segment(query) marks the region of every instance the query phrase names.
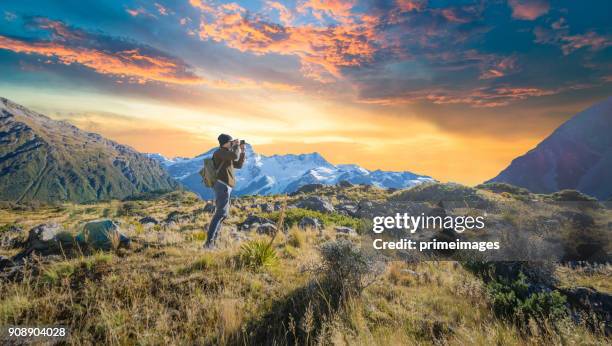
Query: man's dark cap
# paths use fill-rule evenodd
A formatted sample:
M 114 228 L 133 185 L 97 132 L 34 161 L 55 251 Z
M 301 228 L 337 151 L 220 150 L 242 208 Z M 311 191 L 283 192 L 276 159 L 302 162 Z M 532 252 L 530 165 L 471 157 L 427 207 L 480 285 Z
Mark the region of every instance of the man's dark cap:
M 222 134 L 218 136 L 219 145 L 222 146 L 228 142 L 232 141 L 233 139 L 230 135 L 226 134 Z

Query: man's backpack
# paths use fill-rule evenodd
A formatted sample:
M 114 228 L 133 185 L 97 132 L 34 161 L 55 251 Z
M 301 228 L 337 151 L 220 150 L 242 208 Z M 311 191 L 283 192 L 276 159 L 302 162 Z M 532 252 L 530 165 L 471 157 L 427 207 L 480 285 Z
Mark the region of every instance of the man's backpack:
M 214 161 L 212 157 L 204 159 L 204 165 L 200 173 L 203 179 L 205 186 L 209 187 L 213 187 L 218 178 L 218 176 L 221 166 L 218 168 L 215 167 Z

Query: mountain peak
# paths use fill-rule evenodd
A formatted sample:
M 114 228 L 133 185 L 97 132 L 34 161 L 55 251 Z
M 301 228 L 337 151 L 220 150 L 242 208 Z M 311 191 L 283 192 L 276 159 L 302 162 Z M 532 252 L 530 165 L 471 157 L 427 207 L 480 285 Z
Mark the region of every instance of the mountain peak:
M 345 180 L 358 184 L 375 185 L 381 187 L 403 188 L 424 182 L 434 180 L 425 176 L 421 176 L 408 172 L 385 172 L 380 170 L 373 172 L 354 164 L 333 165 L 329 162 L 318 152 L 299 154 L 276 154 L 268 156 L 257 154 L 252 146 L 247 144 L 245 152 L 247 157 L 242 169 L 237 170 L 236 175 L 237 184 L 234 191 L 236 195 L 270 194 L 289 193 L 293 192 L 303 185 L 313 183 L 336 184 L 340 181 Z M 161 160 L 171 176 L 178 180 L 187 188 L 197 193 L 204 198 L 212 198 L 212 193 L 210 189 L 204 187 L 199 172 L 203 165 L 203 160 L 211 155 L 218 148 L 214 148 L 191 159 L 178 160 L 174 159 L 169 160 L 160 155 L 149 154 L 150 158 Z
M 612 107 L 612 97 L 608 97 L 602 101 L 575 115 L 560 126 L 549 136 L 525 154 L 514 159 L 509 166 L 497 176 L 487 182 L 504 182 L 526 188 L 533 192 L 540 193 L 549 193 L 565 189 L 575 189 L 601 199 L 607 199 L 612 198 L 612 184 L 609 179 L 609 173 L 612 169 Z

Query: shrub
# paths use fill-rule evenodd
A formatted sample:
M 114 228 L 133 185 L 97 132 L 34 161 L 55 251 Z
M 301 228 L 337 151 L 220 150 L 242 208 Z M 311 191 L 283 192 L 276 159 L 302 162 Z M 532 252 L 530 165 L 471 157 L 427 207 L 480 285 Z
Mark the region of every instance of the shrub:
M 529 196 L 530 192 L 524 188 L 505 183 L 491 182 L 493 183 L 489 183 L 481 184 L 474 187 L 477 189 L 487 190 L 496 193 L 501 194 L 503 193 L 507 193 L 514 197 L 522 200 Z
M 354 229 L 358 227 L 360 222 L 359 219 L 336 213 L 325 213 L 299 208 L 286 209 L 284 223 L 287 228 L 291 228 L 293 226 L 297 226 L 301 220 L 305 217 L 317 218 L 317 219 L 321 220 L 324 225 L 346 226 Z M 281 213 L 279 212 L 264 213 L 262 216 L 277 222 Z
M 493 310 L 498 316 L 522 324 L 526 324 L 531 317 L 541 325 L 547 320 L 555 322 L 567 316 L 568 312 L 565 303 L 565 297 L 557 291 L 542 291 L 538 292 L 534 291 L 523 273 L 519 273 L 518 279 L 512 280 L 495 280 L 487 284 L 487 290 L 490 296 Z
M 576 190 L 567 189 L 552 193 L 551 198 L 555 201 L 566 202 L 564 201 L 571 202 L 597 202 L 597 199 L 593 198 Z
M 330 290 L 330 292 L 338 294 L 343 298 L 355 294 L 361 294 L 364 288 L 372 282 L 377 273 L 375 260 L 371 257 L 367 256 L 357 245 L 346 239 L 340 239 L 340 240 L 328 242 L 321 246 L 320 251 L 322 258 L 322 264 L 319 270 L 324 276 L 324 282 Z
M 239 261 L 242 266 L 254 269 L 266 268 L 274 266 L 277 262 L 277 255 L 275 250 L 268 241 L 260 240 L 248 242 L 242 245 L 239 254 Z

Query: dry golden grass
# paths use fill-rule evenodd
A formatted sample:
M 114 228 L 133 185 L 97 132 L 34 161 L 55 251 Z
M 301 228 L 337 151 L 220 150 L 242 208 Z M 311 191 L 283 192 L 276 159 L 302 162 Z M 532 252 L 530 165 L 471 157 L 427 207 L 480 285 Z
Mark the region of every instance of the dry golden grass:
M 123 222 L 129 235 L 138 240 L 131 249 L 114 253 L 104 253 L 40 264 L 19 282 L 0 281 L 0 325 L 66 325 L 72 332 L 68 344 L 152 345 L 268 344 L 293 343 L 296 335 L 300 344 L 369 345 L 506 345 L 609 344 L 610 340 L 589 332 L 586 327 L 568 323 L 549 330 L 520 330 L 512 324 L 499 320 L 492 312 L 482 282 L 454 262 L 389 263 L 385 272 L 358 297 L 353 297 L 337 306 L 316 286 L 317 276 L 308 269 L 319 262 L 317 246 L 326 240 L 335 238 L 333 231 L 316 232 L 293 229 L 287 234 L 279 233 L 272 245 L 280 258 L 274 266 L 257 270 L 240 266 L 237 260 L 241 244 L 229 234 L 251 209 L 233 205 L 233 215 L 224 227 L 218 250 L 204 252 L 201 247 L 210 214 L 199 214 L 190 221 L 169 229 L 160 226 L 143 230 L 136 221 L 145 214 L 162 221 L 171 211 L 178 210 L 191 214 L 205 204 L 199 201 L 162 199 L 138 202 L 135 215 L 115 216 L 122 203 L 116 201 L 94 205 L 65 205 L 60 208 L 46 208 L 35 211 L 0 211 L 0 223 L 18 223 L 26 230 L 40 223 L 53 220 L 76 232 L 84 222 L 106 215 Z M 584 280 L 609 293 L 610 271 L 590 276 L 562 267 L 559 276 L 570 282 Z M 249 239 L 270 240 L 266 235 L 248 234 Z M 271 320 L 288 322 L 281 326 L 268 325 Z M 355 187 L 355 194 L 365 193 Z M 272 316 L 282 311 L 283 316 Z

